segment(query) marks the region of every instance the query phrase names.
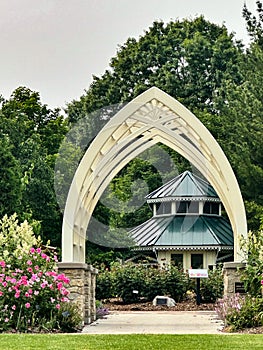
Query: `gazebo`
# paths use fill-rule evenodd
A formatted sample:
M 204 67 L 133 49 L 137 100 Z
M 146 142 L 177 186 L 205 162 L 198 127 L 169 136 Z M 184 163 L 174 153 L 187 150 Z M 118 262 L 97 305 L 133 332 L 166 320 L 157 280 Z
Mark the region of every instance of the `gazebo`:
M 233 248 L 234 244 L 232 228 L 228 220 L 221 215 L 221 202 L 215 190 L 210 184 L 200 177 L 188 171 L 186 171 L 146 196 L 147 203 L 150 205 L 153 211 L 153 217 L 147 221 L 133 229 L 130 234 L 136 245 L 135 249 L 141 251 L 155 253 L 159 264 L 163 267 L 172 263 L 178 266 L 183 267 L 185 271 L 191 268 L 205 268 L 212 269 L 217 263 L 228 261 L 233 259 Z

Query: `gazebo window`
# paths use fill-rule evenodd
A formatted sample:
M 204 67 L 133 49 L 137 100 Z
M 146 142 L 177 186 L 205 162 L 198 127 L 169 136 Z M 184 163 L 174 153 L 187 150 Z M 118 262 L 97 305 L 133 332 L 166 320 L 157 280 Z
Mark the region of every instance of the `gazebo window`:
M 203 210 L 204 215 L 205 214 L 210 214 L 219 215 L 219 203 L 207 202 L 205 202 Z
M 199 203 L 194 201 L 181 201 L 176 203 L 176 209 L 177 213 L 189 213 L 194 214 L 192 213 L 198 214 L 199 212 Z
M 197 214 L 199 213 L 199 202 L 197 201 L 191 201 L 188 206 L 188 213 L 192 213 Z
M 192 269 L 198 269 L 203 268 L 203 254 L 191 254 L 191 265 Z
M 177 202 L 176 205 L 177 213 L 186 213 L 187 211 L 187 202 L 181 201 L 182 202 Z
M 183 254 L 171 254 L 171 261 L 172 265 L 173 265 L 179 268 L 183 268 Z
M 162 202 L 157 210 L 157 214 L 160 215 L 167 214 L 171 214 L 171 202 Z

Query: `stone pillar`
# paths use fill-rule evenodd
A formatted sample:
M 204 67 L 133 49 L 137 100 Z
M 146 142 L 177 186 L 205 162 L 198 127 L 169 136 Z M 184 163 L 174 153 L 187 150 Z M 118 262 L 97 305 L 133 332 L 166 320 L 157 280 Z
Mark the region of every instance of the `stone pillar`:
M 98 274 L 98 270 L 92 267 L 91 268 L 91 276 L 90 293 L 90 302 L 91 318 L 91 322 L 95 321 L 96 319 L 96 275 Z
M 85 276 L 85 287 L 84 285 L 85 293 L 85 323 L 88 324 L 95 321 L 96 319 L 96 297 L 95 293 L 96 285 L 96 276 L 98 272 L 98 270 L 90 265 L 88 265 L 86 269 Z
M 91 267 L 89 264 L 85 272 L 85 311 L 84 320 L 85 324 L 89 324 L 92 322 L 91 317 L 91 277 Z
M 236 293 L 242 293 L 241 277 L 242 269 L 243 271 L 246 265 L 245 263 L 235 262 L 227 262 L 225 263 L 224 264 L 223 270 L 224 284 L 224 296 L 230 296 Z
M 90 266 L 84 263 L 58 263 L 58 267 L 59 273 L 63 273 L 70 279 L 70 283 L 68 289 L 70 292 L 69 298 L 78 305 L 81 315 L 84 324 L 88 324 L 96 320 L 96 309 L 95 290 L 94 286 L 96 278 L 97 270 Z

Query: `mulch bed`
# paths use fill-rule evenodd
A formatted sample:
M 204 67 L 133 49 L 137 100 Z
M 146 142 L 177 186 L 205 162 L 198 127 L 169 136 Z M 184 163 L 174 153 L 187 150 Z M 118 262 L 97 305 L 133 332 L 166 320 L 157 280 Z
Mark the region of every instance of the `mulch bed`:
M 191 299 L 192 300 L 186 300 L 176 304 L 175 306 L 169 307 L 165 305 L 161 305 L 155 306 L 150 302 L 141 302 L 134 304 L 125 304 L 119 299 L 111 299 L 104 302 L 103 305 L 104 307 L 109 309 L 109 311 L 210 311 L 215 309 L 215 305 L 210 303 L 202 303 L 201 305 L 197 305 L 195 300 Z

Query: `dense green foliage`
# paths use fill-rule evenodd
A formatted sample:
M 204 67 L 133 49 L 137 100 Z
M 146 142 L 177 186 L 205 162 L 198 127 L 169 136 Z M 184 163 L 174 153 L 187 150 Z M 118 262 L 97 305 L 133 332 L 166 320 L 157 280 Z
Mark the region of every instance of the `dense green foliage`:
M 187 291 L 195 291 L 196 287 L 193 279 L 189 279 L 188 275 L 176 267 L 172 266 L 167 269 L 158 269 L 146 266 L 142 264 L 135 265 L 131 264 L 122 265 L 118 264 L 113 264 L 111 268 L 101 269 L 97 277 L 96 294 L 96 299 L 101 300 L 116 297 L 122 298 L 124 303 L 132 303 L 141 300 L 152 301 L 158 295 L 165 295 L 169 296 L 178 302 L 185 298 Z M 201 297 L 203 302 L 215 302 L 218 298 L 222 297 L 223 287 L 222 271 L 219 269 L 209 272 L 209 279 L 203 279 L 201 285 Z
M 176 301 L 179 301 L 183 299 L 187 290 L 192 289 L 192 283 L 186 274 L 174 267 L 164 270 L 154 268 L 150 268 L 143 265 L 136 265 L 132 264 L 122 265 L 116 264 L 111 267 L 111 270 L 107 269 L 100 271 L 97 278 L 96 292 L 96 296 L 98 300 L 116 297 L 122 298 L 124 303 L 131 303 L 136 302 L 142 299 L 152 301 L 156 295 L 168 295 Z
M 248 239 L 242 242 L 243 248 L 247 257 L 247 261 L 245 269 L 242 272 L 242 279 L 244 283 L 246 291 L 252 296 L 257 297 L 262 296 L 263 290 L 263 229 L 257 232 L 249 232 Z
M 19 87 L 12 94 L 9 100 L 1 100 L 0 119 L 0 133 L 5 137 L 0 140 L 0 167 L 1 175 L 0 188 L 1 192 L 0 209 L 0 215 L 17 213 L 20 220 L 26 219 L 39 221 L 40 225 L 39 232 L 44 241 L 50 240 L 53 245 L 60 245 L 61 215 L 57 202 L 53 186 L 54 178 L 54 166 L 57 152 L 61 142 L 67 130 L 67 124 L 57 110 L 52 111 L 40 102 L 40 97 L 38 93 L 24 87 Z
M 200 291 L 201 297 L 203 302 L 216 302 L 217 300 L 223 296 L 223 288 L 224 290 L 223 279 L 222 268 L 218 267 L 218 268 L 211 271 L 209 271 L 209 278 L 205 278 L 201 279 L 200 287 Z

